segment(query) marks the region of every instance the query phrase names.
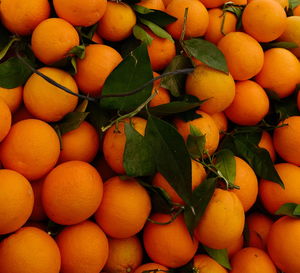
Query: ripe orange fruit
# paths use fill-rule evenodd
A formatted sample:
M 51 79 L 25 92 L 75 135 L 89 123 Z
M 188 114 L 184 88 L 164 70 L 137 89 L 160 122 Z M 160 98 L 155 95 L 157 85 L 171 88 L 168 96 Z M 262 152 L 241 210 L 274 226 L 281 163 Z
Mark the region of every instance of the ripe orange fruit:
M 50 171 L 55 165 L 59 156 L 60 148 L 59 139 L 55 131 L 51 126 L 44 122 L 36 119 L 28 119 L 19 122 L 13 125 L 9 133 L 0 146 L 0 160 L 5 168 L 14 170 L 25 176 L 28 180 L 36 180 L 42 177 Z
M 288 0 L 273 0 L 279 3 L 284 9 L 288 8 L 289 2 Z M 253 0 L 248 0 L 247 2 L 249 3 L 255 1 Z
M 149 222 L 146 225 L 144 229 L 143 236 L 144 246 L 147 253 L 151 260 L 155 262 L 170 268 L 175 268 L 181 266 L 185 264 L 192 259 L 195 254 L 197 250 L 198 244 L 197 240 L 192 239 L 184 222 L 183 216 L 179 215 L 172 223 L 165 225 L 161 225 Z M 153 215 L 152 214 L 151 219 L 158 222 L 163 223 L 170 221 L 171 216 L 167 214 L 161 214 L 157 213 Z
M 234 273 L 242 273 L 240 272 L 247 273 L 259 272 L 270 273 L 274 273 L 278 272 L 270 257 L 262 250 L 257 248 L 247 247 L 249 248 L 244 248 L 235 254 L 231 260 L 231 264 L 232 270 L 229 272 Z
M 300 254 L 299 250 L 300 230 L 300 219 L 284 216 L 286 217 L 282 217 L 273 224 L 269 233 L 267 245 L 269 254 L 274 262 L 278 268 L 286 273 L 295 273 L 300 271 Z
M 274 129 L 273 141 L 275 150 L 280 156 L 282 158 L 286 161 L 293 164 L 300 165 L 300 137 L 299 139 L 300 133 L 300 116 L 292 116 L 279 123 L 282 124 L 288 124 L 282 127 Z
M 242 204 L 238 198 L 235 193 L 228 191 L 220 189 L 216 189 L 206 209 L 204 214 L 200 220 L 198 225 L 195 230 L 195 235 L 198 240 L 205 245 L 211 248 L 218 249 L 223 249 L 229 247 L 232 242 L 239 239 L 243 232 L 245 216 L 244 211 Z
M 21 35 L 30 35 L 36 26 L 41 22 L 49 17 L 50 13 L 50 6 L 48 0 L 30 0 L 26 1 L 12 0 L 1 0 L 1 16 L 2 22 L 7 29 L 12 32 Z
M 165 5 L 163 0 L 140 0 L 142 1 L 136 4 L 139 5 L 149 9 L 154 9 L 156 10 L 165 11 Z
M 58 61 L 66 57 L 69 51 L 74 47 L 79 45 L 79 36 L 75 28 L 71 24 L 64 20 L 60 18 L 52 18 L 42 21 L 34 30 L 31 39 L 31 43 L 32 49 L 36 57 L 42 62 L 48 65 Z
M 244 236 L 242 235 L 241 237 L 236 240 L 232 242 L 230 246 L 228 247 L 227 248 L 228 257 L 230 258 L 236 253 L 243 248 L 244 242 Z
M 11 89 L 8 89 L 0 87 L 0 97 L 7 105 L 12 113 L 13 113 L 18 109 L 22 102 L 23 96 L 23 87 L 21 86 Z
M 105 45 L 97 44 L 88 45 L 85 50 L 85 59 L 77 59 L 77 74 L 75 75 L 75 79 L 77 83 L 79 88 L 83 93 L 88 94 L 95 97 L 100 95 L 103 86 L 106 79 L 109 75 L 122 60 L 121 56 L 116 50 L 111 47 Z
M 273 48 L 266 51 L 264 59 L 264 64 L 262 69 L 255 79 L 263 88 L 267 88 L 273 91 L 281 98 L 287 97 L 292 94 L 295 89 L 297 84 L 300 82 L 299 76 L 300 72 L 300 65 L 298 59 L 289 50 L 282 48 Z M 276 67 L 276 71 L 274 71 L 274 67 Z
M 265 117 L 269 110 L 269 100 L 267 95 L 263 88 L 258 84 L 253 81 L 248 80 L 244 81 L 236 82 L 236 93 L 233 102 L 229 106 L 224 112 L 228 118 L 233 122 L 239 125 L 254 125 L 258 123 Z M 255 111 L 253 111 L 252 103 L 256 102 L 255 103 Z
M 211 116 L 217 126 L 219 130 L 220 139 L 221 138 L 222 138 L 224 134 L 224 132 L 227 132 L 228 128 L 228 121 L 224 113 L 225 112 L 218 112 L 211 115 Z
M 59 88 L 49 83 L 38 75 L 34 73 L 30 77 L 27 81 L 24 87 L 24 91 L 23 95 L 24 103 L 29 112 L 35 117 L 43 120 L 49 122 L 57 121 L 61 119 L 68 113 L 73 111 L 77 105 L 78 99 L 76 96 L 69 94 L 65 92 Z M 78 93 L 78 89 L 76 83 L 70 74 L 60 69 L 49 67 L 44 67 L 39 69 L 39 71 L 57 82 L 62 85 L 68 88 L 75 93 Z
M 269 153 L 272 160 L 274 162 L 276 158 L 276 155 L 274 147 L 272 138 L 270 134 L 266 131 L 263 131 L 262 134 L 261 138 L 258 144 L 258 147 L 266 149 Z
M 111 178 L 104 183 L 104 190 L 103 199 L 98 209 L 95 214 L 95 218 L 97 222 L 104 231 L 105 233 L 114 238 L 128 238 L 138 233 L 143 227 L 149 215 L 151 208 L 151 202 L 148 192 L 134 179 L 130 179 L 124 180 L 117 176 Z
M 135 236 L 130 237 L 122 239 L 117 239 L 109 238 L 108 242 L 109 244 L 109 253 L 107 261 L 105 265 L 104 270 L 108 272 L 134 272 L 137 267 L 142 264 L 143 254 L 143 249 L 140 240 Z
M 209 41 L 215 44 L 217 44 L 222 37 L 228 33 L 236 31 L 237 18 L 233 13 L 229 12 L 224 12 L 222 9 L 218 8 L 213 8 L 208 11 L 209 18 L 209 22 L 207 30 L 204 36 L 205 40 Z
M 300 16 L 300 5 L 299 5 L 293 9 L 293 15 L 296 16 Z
M 102 199 L 103 191 L 103 185 L 102 180 L 96 169 L 86 162 L 80 161 L 68 161 L 57 166 L 49 173 L 45 179 L 42 192 L 42 198 L 43 206 L 48 217 L 55 222 L 62 225 L 73 225 L 85 220 L 91 216 L 92 216 L 99 206 Z
M 0 115 L 1 119 L 0 124 L 0 142 L 6 137 L 10 130 L 11 126 L 11 118 L 12 120 L 11 112 L 8 106 L 4 101 L 4 100 L 0 98 Z
M 209 114 L 207 114 L 203 111 L 197 110 L 196 113 L 202 116 L 191 121 L 186 122 L 180 119 L 175 119 L 174 123 L 179 133 L 181 134 L 185 141 L 187 140 L 188 136 L 190 133 L 190 127 L 191 125 L 198 129 L 205 137 L 206 140 L 204 148 L 210 155 L 214 153 L 218 146 L 219 142 L 219 132 L 218 128 Z
M 235 85 L 234 80 L 231 74 L 226 74 L 202 64 L 196 67 L 193 73 L 189 74 L 186 81 L 186 93 L 197 97 L 201 100 L 206 100 L 202 105 L 201 103 L 200 109 L 210 114 L 223 111 L 230 105 L 234 98 L 235 94 Z
M 288 163 L 280 163 L 275 165 L 275 169 L 276 169 L 285 186 L 285 190 L 277 184 L 269 180 L 261 179 L 259 187 L 259 195 L 262 202 L 267 211 L 273 214 L 285 203 L 293 203 L 300 204 L 300 189 L 297 182 L 300 178 L 300 168 L 292 164 Z
M 242 17 L 242 22 L 245 32 L 252 36 L 255 39 L 260 42 L 268 42 L 272 41 L 276 39 L 283 33 L 286 26 L 287 21 L 286 20 L 287 16 L 282 6 L 277 2 L 273 0 L 256 0 L 249 3 L 245 8 Z
M 106 40 L 110 41 L 114 41 L 114 42 L 123 40 L 128 37 L 132 34 L 132 30 L 136 22 L 136 16 L 134 12 L 131 7 L 127 4 L 123 2 L 112 2 L 108 1 L 106 9 L 98 24 L 97 32 L 100 36 Z
M 298 92 L 297 97 L 297 107 L 300 112 L 300 92 Z
M 134 129 L 138 131 L 140 134 L 144 135 L 145 130 L 147 122 L 146 120 L 138 117 L 132 117 L 134 118 L 124 120 L 117 124 L 117 128 L 115 124 L 107 130 L 104 136 L 103 141 L 103 152 L 105 159 L 111 168 L 117 173 L 121 174 L 125 174 L 125 170 L 123 164 L 123 155 L 125 148 L 126 141 L 125 128 L 125 124 L 130 122 Z
M 103 39 L 96 33 L 98 32 L 94 32 L 93 36 L 92 37 L 92 41 L 98 44 L 104 44 Z
M 167 7 L 167 5 L 173 0 L 163 0 L 165 7 Z
M 0 225 L 0 234 L 5 234 L 13 232 L 21 227 L 28 219 L 32 211 L 34 199 L 33 191 L 31 185 L 25 177 L 20 174 L 12 170 L 0 169 L 0 204 L 1 202 L 0 211 L 1 218 Z
M 33 190 L 34 198 L 34 203 L 31 215 L 30 216 L 30 220 L 33 221 L 42 221 L 47 219 L 47 216 L 43 207 L 42 200 L 42 191 L 44 183 L 44 179 L 46 178 L 41 178 L 41 179 L 33 181 L 30 182 Z
M 180 38 L 183 27 L 185 9 L 188 8 L 188 14 L 187 18 L 186 27 L 185 37 L 196 37 L 203 36 L 206 31 L 208 26 L 209 18 L 207 10 L 203 4 L 198 0 L 174 0 L 170 2 L 166 8 L 166 13 L 177 18 L 178 20 L 166 26 L 166 30 L 171 34 L 173 38 L 178 40 Z
M 207 273 L 227 273 L 227 270 L 216 262 L 215 260 L 211 258 L 207 255 L 203 254 L 199 254 L 194 257 L 193 266 L 194 264 L 193 268 L 196 272 Z
M 170 94 L 168 90 L 162 87 L 160 87 L 160 80 L 156 80 L 158 81 L 155 81 L 153 86 L 152 93 L 156 92 L 156 94 L 154 98 L 150 101 L 149 105 L 150 107 L 154 107 L 162 104 L 166 104 L 170 102 L 171 98 L 170 99 Z M 155 77 L 159 76 L 159 74 L 155 72 L 153 73 L 153 77 Z
M 227 1 L 221 0 L 200 0 L 205 6 L 207 8 L 216 8 L 221 6 Z
M 60 273 L 61 259 L 59 250 L 53 238 L 49 236 L 46 232 L 34 227 L 23 227 L 16 232 L 5 239 L 0 244 L 0 263 L 1 273 Z
M 61 265 L 61 273 L 81 273 L 86 272 L 93 273 L 97 273 L 101 271 L 107 261 L 109 248 L 108 245 L 108 240 L 105 234 L 98 225 L 90 221 L 84 221 L 78 224 L 66 227 L 60 232 L 56 238 L 56 241 L 60 251 L 62 264 Z
M 147 271 L 151 270 L 155 271 L 156 270 L 163 270 L 167 271 L 168 269 L 167 267 L 160 265 L 156 263 L 147 263 L 145 264 L 144 264 L 138 267 L 133 273 L 144 273 L 142 272 L 149 270 Z
M 62 149 L 60 153 L 59 162 L 63 162 L 67 161 L 76 160 L 91 162 L 95 157 L 98 151 L 99 147 L 99 136 L 95 128 L 88 122 L 83 121 L 78 128 L 71 131 L 67 133 L 62 136 Z
M 75 26 L 90 26 L 98 22 L 103 15 L 106 9 L 107 4 L 107 0 L 88 0 L 84 2 L 77 0 L 54 0 L 53 2 L 55 10 L 58 16 L 64 19 L 70 23 Z

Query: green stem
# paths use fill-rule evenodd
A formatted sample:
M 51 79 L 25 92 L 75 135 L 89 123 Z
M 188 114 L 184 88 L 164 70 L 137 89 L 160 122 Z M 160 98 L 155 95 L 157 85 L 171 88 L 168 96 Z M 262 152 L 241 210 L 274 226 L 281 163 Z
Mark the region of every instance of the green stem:
M 176 219 L 180 214 L 181 213 L 183 212 L 184 208 L 185 207 L 180 207 L 177 212 L 173 214 L 170 220 L 166 222 L 160 222 L 153 220 L 149 218 L 147 220 L 152 223 L 154 224 L 163 225 L 167 225 L 171 223 L 176 220 Z

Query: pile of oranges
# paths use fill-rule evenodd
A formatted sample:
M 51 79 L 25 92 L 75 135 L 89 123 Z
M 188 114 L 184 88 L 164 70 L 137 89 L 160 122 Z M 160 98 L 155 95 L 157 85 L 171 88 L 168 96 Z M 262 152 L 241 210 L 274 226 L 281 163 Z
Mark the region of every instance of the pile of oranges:
M 36 68 L 23 85 L 12 88 L 0 87 L 0 273 L 148 273 L 152 272 L 239 273 L 300 273 L 300 267 L 300 189 L 300 63 L 300 2 L 284 0 L 234 0 L 228 3 L 223 0 L 152 0 L 130 1 L 94 0 L 0 0 L 1 28 L 8 32 L 14 40 L 7 51 L 2 46 L 0 72 L 10 57 L 21 56 L 35 59 Z M 191 184 L 194 191 L 213 176 L 217 178 L 217 185 L 194 230 L 189 230 L 184 213 L 187 204 L 160 171 L 145 177 L 129 177 L 124 164 L 124 153 L 127 142 L 125 125 L 129 124 L 143 137 L 147 131 L 147 120 L 142 112 L 136 111 L 134 115 L 126 116 L 102 131 L 89 119 L 92 109 L 75 127 L 62 134 L 56 127 L 69 113 L 88 112 L 82 105 L 91 99 L 99 99 L 107 79 L 126 57 L 120 49 L 125 42 L 136 40 L 138 30 L 148 39 L 147 49 L 154 78 L 164 73 L 178 54 L 189 58 L 195 70 L 185 77 L 181 94 L 193 96 L 202 104 L 193 113 L 193 118 L 185 119 L 178 115 L 170 115 L 164 120 L 172 125 L 186 144 L 194 130 L 205 137 L 203 156 L 191 156 Z M 244 157 L 233 155 L 233 184 L 229 187 L 220 168 L 215 168 L 215 157 L 235 131 L 246 132 L 260 131 L 254 147 L 267 152 L 283 185 L 259 176 L 254 166 L 251 153 Z M 225 59 L 229 72 L 220 71 L 209 65 L 206 58 L 198 58 L 184 47 L 185 41 L 200 38 L 214 46 Z M 159 80 L 155 80 L 148 109 L 166 105 L 179 99 Z M 141 14 L 153 11 L 173 17 L 173 21 L 160 28 L 137 16 L 137 9 Z M 159 211 L 150 189 L 160 189 L 167 197 L 177 215 Z M 70 56 L 75 63 L 73 75 L 63 64 Z M 288 202 L 296 208 L 291 214 L 283 209 Z M 74 49 L 83 49 L 82 57 L 74 57 Z M 26 51 L 18 53 L 16 48 L 29 47 L 32 56 Z M 55 84 L 45 80 L 41 75 L 51 78 Z M 63 91 L 57 84 L 69 90 L 72 94 Z M 85 29 L 89 30 L 89 37 L 84 37 Z

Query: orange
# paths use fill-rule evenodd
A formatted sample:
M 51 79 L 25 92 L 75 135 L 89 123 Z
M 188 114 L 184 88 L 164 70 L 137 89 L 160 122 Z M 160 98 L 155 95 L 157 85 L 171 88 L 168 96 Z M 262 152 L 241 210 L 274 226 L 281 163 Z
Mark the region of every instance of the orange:
M 88 45 L 85 50 L 85 59 L 77 59 L 77 74 L 75 75 L 75 79 L 77 83 L 79 88 L 83 93 L 88 94 L 95 97 L 100 95 L 103 86 L 106 79 L 109 75 L 122 60 L 121 56 L 116 50 L 111 47 L 105 45 L 97 44 Z
M 269 180 L 261 179 L 259 187 L 259 195 L 262 202 L 267 211 L 273 214 L 285 203 L 293 203 L 300 204 L 300 189 L 297 181 L 300 179 L 300 168 L 292 164 L 288 163 L 280 163 L 275 165 L 275 168 L 283 182 L 285 187 L 285 190 L 279 185 Z
M 173 1 L 171 0 L 163 0 L 163 2 L 165 6 L 165 7 L 171 2 Z
M 74 47 L 79 45 L 79 36 L 75 28 L 71 24 L 64 20 L 60 18 L 52 18 L 42 21 L 34 30 L 31 39 L 31 43 L 32 49 L 36 57 L 42 62 L 48 65 L 58 61 L 66 57 L 69 51 Z
M 272 160 L 274 162 L 276 158 L 276 155 L 272 139 L 271 135 L 266 131 L 263 131 L 262 134 L 261 138 L 258 144 L 258 147 L 266 149 L 269 153 Z
M 227 273 L 227 270 L 216 262 L 215 260 L 211 258 L 207 255 L 203 254 L 199 254 L 194 257 L 193 265 L 193 269 L 197 272 L 206 273 Z
M 136 4 L 139 5 L 149 9 L 154 9 L 156 10 L 165 11 L 165 5 L 163 0 L 140 0 L 142 1 Z
M 108 245 L 108 240 L 105 234 L 98 225 L 90 221 L 83 221 L 81 223 L 64 228 L 57 236 L 56 241 L 60 251 L 62 264 L 60 273 L 99 273 L 102 269 L 107 260 L 109 248 Z
M 103 152 L 105 159 L 111 168 L 117 173 L 121 174 L 125 174 L 125 170 L 123 164 L 123 155 L 125 148 L 126 141 L 125 128 L 125 124 L 130 122 L 134 129 L 138 131 L 140 134 L 144 135 L 145 130 L 147 122 L 146 120 L 138 117 L 132 117 L 134 118 L 124 120 L 118 123 L 118 126 L 114 125 L 107 130 L 104 136 L 103 141 Z
M 220 136 L 221 139 L 226 131 L 227 133 L 228 127 L 228 121 L 224 112 L 218 112 L 211 115 L 211 116 L 217 126 L 219 130 Z
M 82 161 L 91 162 L 95 157 L 98 151 L 99 147 L 99 136 L 95 128 L 88 122 L 83 121 L 78 128 L 71 131 L 67 133 L 62 136 L 62 149 L 60 153 L 59 162 L 63 162 L 73 160 L 78 160 Z
M 11 170 L 1 169 L 0 172 L 0 217 L 1 218 L 0 225 L 0 234 L 5 234 L 13 232 L 21 227 L 28 219 L 32 211 L 33 207 L 34 197 L 32 188 L 28 180 L 20 174 L 16 172 Z
M 189 74 L 187 78 L 185 87 L 186 89 L 186 93 L 198 97 L 199 100 L 206 100 L 200 107 L 201 109 L 209 114 L 213 114 L 224 110 L 230 105 L 234 98 L 235 94 L 235 85 L 234 80 L 231 74 L 226 74 L 202 64 L 196 67 L 193 73 Z
M 226 116 L 233 122 L 239 125 L 255 125 L 261 121 L 267 114 L 269 110 L 269 100 L 267 95 L 263 88 L 258 84 L 253 81 L 247 80 L 245 81 L 236 82 L 236 93 L 233 101 L 225 111 Z M 253 109 L 253 104 L 255 104 L 255 112 Z
M 185 141 L 187 140 L 188 136 L 190 133 L 190 127 L 193 126 L 201 133 L 205 136 L 205 140 L 206 138 L 204 149 L 211 155 L 215 152 L 218 146 L 219 142 L 219 131 L 217 126 L 214 121 L 209 114 L 199 110 L 196 111 L 196 113 L 202 116 L 191 121 L 186 122 L 180 119 L 175 119 L 174 123 L 179 133 L 181 134 Z
M 54 0 L 53 2 L 55 10 L 58 16 L 64 19 L 70 23 L 75 26 L 90 26 L 98 22 L 103 15 L 106 9 L 107 4 L 107 0 L 87 0 L 83 2 L 80 0 Z
M 227 248 L 228 257 L 230 258 L 236 253 L 243 248 L 244 242 L 244 236 L 242 235 L 241 237 L 236 240 L 232 242 L 230 246 L 228 247 Z
M 12 0 L 1 0 L 1 16 L 2 22 L 6 28 L 10 31 L 19 35 L 30 35 L 36 26 L 41 22 L 46 19 L 50 16 L 50 5 L 48 0 L 30 0 L 26 1 Z
M 271 259 L 268 255 L 267 253 L 260 249 L 249 247 L 248 248 L 244 248 L 235 254 L 231 260 L 231 265 L 232 269 L 229 273 L 242 273 L 240 272 L 247 273 L 259 272 L 268 273 L 277 273 L 277 270 Z
M 44 183 L 44 179 L 46 178 L 41 178 L 41 179 L 33 181 L 30 182 L 33 190 L 34 196 L 34 203 L 32 212 L 30 216 L 30 220 L 35 221 L 42 221 L 47 219 L 47 216 L 43 207 L 42 200 L 42 191 Z
M 158 172 L 154 177 L 151 183 L 155 186 L 163 188 L 168 194 L 171 199 L 174 203 L 184 204 L 184 201 L 180 198 L 176 192 L 171 186 L 168 181 L 164 178 L 162 174 Z M 193 190 L 198 186 L 205 180 L 206 176 L 206 172 L 202 164 L 196 161 L 192 160 L 192 165 L 191 163 L 192 168 L 191 173 L 192 171 L 192 188 Z
M 237 18 L 233 13 L 229 12 L 224 12 L 222 9 L 218 8 L 213 8 L 215 9 L 210 9 L 208 12 L 209 18 L 209 22 L 207 30 L 204 36 L 205 40 L 209 41 L 215 44 L 217 44 L 219 40 L 227 34 L 236 31 Z
M 155 273 L 155 270 L 161 270 L 163 273 L 162 269 L 163 270 L 167 271 L 169 269 L 164 266 L 160 265 L 156 263 L 148 263 L 144 264 L 138 267 L 133 273 L 143 273 L 145 271 L 153 270 Z
M 136 16 L 134 12 L 130 6 L 125 3 L 121 2 L 112 2 L 108 1 L 106 9 L 103 15 L 98 24 L 97 32 L 100 36 L 106 40 L 110 41 L 114 41 L 114 42 L 123 40 L 128 37 L 132 34 L 132 30 L 136 22 Z
M 34 118 L 30 112 L 29 114 L 29 112 L 23 104 L 21 107 L 20 106 L 14 114 L 13 112 L 12 119 L 12 124 L 14 124 L 22 120 L 27 119 L 34 119 Z
M 224 55 L 229 69 L 229 71 L 235 80 L 247 80 L 253 77 L 259 73 L 263 66 L 264 60 L 264 55 L 263 50 L 259 43 L 249 35 L 245 33 L 241 32 L 231 32 L 222 38 L 218 43 L 218 47 Z
M 11 128 L 11 121 L 12 117 L 11 112 L 8 106 L 4 101 L 4 100 L 0 98 L 0 115 L 1 119 L 0 124 L 0 142 L 6 137 L 9 132 Z
M 121 239 L 117 239 L 109 238 L 108 243 L 109 241 L 109 252 L 108 259 L 105 265 L 104 270 L 108 272 L 134 272 L 137 267 L 142 264 L 143 254 L 143 249 L 140 240 L 135 236 L 127 238 Z
M 104 44 L 103 39 L 96 33 L 98 32 L 94 32 L 93 36 L 92 37 L 92 41 L 98 44 Z
M 45 179 L 42 192 L 42 200 L 43 206 L 48 217 L 55 222 L 62 225 L 73 225 L 85 220 L 94 214 L 101 202 L 103 193 L 103 185 L 102 180 L 96 169 L 86 162 L 80 161 L 68 161 L 57 166 L 49 173 Z
M 293 15 L 296 16 L 300 16 L 300 5 L 299 5 L 293 9 Z
M 209 18 L 207 10 L 203 4 L 198 0 L 172 0 L 166 8 L 166 13 L 177 18 L 178 20 L 166 26 L 166 30 L 171 34 L 173 38 L 178 40 L 181 35 L 183 27 L 185 9 L 188 8 L 188 14 L 186 24 L 186 28 L 185 37 L 187 38 L 203 36 L 208 28 Z
M 205 6 L 207 8 L 214 8 L 222 6 L 226 1 L 222 0 L 200 0 Z
M 239 239 L 243 232 L 245 216 L 244 211 L 242 204 L 238 198 L 235 193 L 220 189 L 217 188 L 214 193 L 198 225 L 195 230 L 195 235 L 198 240 L 203 244 L 211 248 L 218 249 L 223 249 L 229 247 L 234 241 Z
M 35 180 L 41 178 L 51 170 L 55 165 L 59 157 L 60 147 L 59 139 L 55 131 L 51 126 L 44 122 L 36 119 L 27 119 L 14 124 L 11 128 L 10 132 L 0 146 L 0 160 L 5 168 L 14 170 L 25 176 L 28 180 Z
M 300 92 L 298 92 L 297 97 L 297 107 L 300 112 Z
M 281 98 L 287 97 L 292 94 L 296 87 L 296 86 L 300 81 L 299 77 L 300 71 L 300 65 L 298 59 L 289 50 L 282 48 L 272 48 L 265 52 L 264 64 L 262 69 L 255 79 L 263 88 L 267 88 L 273 91 Z M 277 69 L 274 72 L 274 67 Z
M 156 263 L 160 264 L 169 268 L 174 268 L 179 267 L 185 264 L 192 259 L 196 252 L 197 251 L 198 243 L 195 239 L 192 239 L 186 226 L 182 215 L 179 215 L 174 221 L 169 224 L 165 225 L 161 225 L 149 222 L 147 224 L 144 229 L 143 236 L 144 246 L 147 253 L 151 260 L 152 260 Z M 161 223 L 165 223 L 171 220 L 171 216 L 167 214 L 161 214 L 157 213 L 153 215 L 152 214 L 151 219 Z
M 34 116 L 39 119 L 49 122 L 57 121 L 61 119 L 68 113 L 73 111 L 77 105 L 78 99 L 76 96 L 69 94 L 65 92 L 59 88 L 49 83 L 38 75 L 34 73 L 30 77 L 27 81 L 24 87 L 24 91 L 23 95 L 24 103 L 29 112 Z M 62 85 L 66 87 L 75 93 L 78 93 L 78 89 L 76 83 L 70 74 L 60 69 L 49 67 L 44 67 L 39 69 L 39 71 L 57 82 Z
M 249 3 L 245 8 L 242 17 L 242 22 L 245 32 L 250 35 L 259 42 L 268 42 L 272 41 L 276 39 L 283 33 L 287 23 L 286 19 L 287 17 L 283 7 L 277 2 L 273 0 L 256 0 Z
M 104 183 L 104 190 L 103 199 L 95 214 L 96 221 L 104 231 L 107 234 L 112 237 L 121 239 L 130 237 L 138 233 L 143 227 L 149 215 L 151 208 L 151 201 L 148 192 L 134 179 L 122 179 L 117 176 L 111 178 Z
M 293 164 L 300 165 L 300 137 L 299 139 L 300 133 L 300 116 L 291 116 L 280 123 L 280 125 L 287 124 L 287 125 L 282 127 L 274 129 L 273 141 L 275 150 L 280 156 L 282 158 L 286 161 Z
M 293 273 L 300 272 L 300 253 L 299 248 L 300 232 L 300 220 L 296 218 L 286 217 L 282 217 L 273 224 L 269 233 L 268 241 L 267 245 L 269 254 L 276 265 L 279 268 L 286 273 Z
M 279 3 L 284 9 L 287 9 L 289 5 L 289 1 L 287 0 L 273 0 Z M 253 0 L 248 0 L 248 3 L 255 1 Z
M 156 92 L 156 94 L 154 98 L 150 101 L 149 106 L 152 107 L 158 106 L 158 105 L 170 103 L 171 97 L 170 99 L 170 94 L 168 90 L 162 87 L 160 87 L 160 80 L 158 80 L 154 82 L 153 86 L 152 93 Z M 159 76 L 159 74 L 155 72 L 153 73 L 153 77 L 155 77 Z
M 249 214 L 246 218 L 246 222 L 248 229 L 249 238 L 248 239 L 248 246 L 251 247 L 255 247 L 264 250 L 266 250 L 268 236 L 273 222 L 268 216 L 258 212 L 256 212 Z
M 7 105 L 12 113 L 13 113 L 18 109 L 22 102 L 23 96 L 23 88 L 24 87 L 20 86 L 19 87 L 8 89 L 0 87 L 0 97 Z
M 44 231 L 38 228 L 32 227 L 23 227 L 16 232 L 5 239 L 0 244 L 0 263 L 1 273 L 60 273 L 61 259 L 59 250 L 53 238 Z

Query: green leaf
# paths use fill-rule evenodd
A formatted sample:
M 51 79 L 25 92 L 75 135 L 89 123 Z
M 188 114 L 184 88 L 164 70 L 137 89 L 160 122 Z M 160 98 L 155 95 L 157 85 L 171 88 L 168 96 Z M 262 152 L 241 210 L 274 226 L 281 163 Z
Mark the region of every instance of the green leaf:
M 76 57 L 72 57 L 71 59 L 71 63 L 73 70 L 71 74 L 73 75 L 77 74 L 77 64 Z
M 204 151 L 204 150 L 206 139 L 205 135 L 202 134 L 195 126 L 191 125 L 190 126 L 190 133 L 188 136 L 186 145 L 188 150 L 190 154 L 193 159 L 197 159 L 202 158 Z
M 191 173 L 191 160 L 183 138 L 173 126 L 168 123 L 153 116 L 149 115 L 145 136 L 152 149 L 155 158 L 157 171 L 161 173 L 174 189 L 181 198 L 188 204 L 190 204 L 190 198 L 192 194 Z
M 146 44 L 146 45 L 150 45 L 153 39 L 143 28 L 137 25 L 135 25 L 133 29 L 133 34 L 136 39 L 140 40 Z
M 0 43 L 0 50 L 2 51 L 6 46 L 9 42 L 10 41 L 10 37 L 11 33 L 9 33 L 9 32 L 1 23 L 0 21 L 0 38 L 1 36 Z
M 290 203 L 284 203 L 275 213 L 275 215 L 284 215 L 292 217 L 300 217 L 300 204 Z
M 103 98 L 100 102 L 101 107 L 108 109 L 113 109 L 123 111 L 130 111 L 136 108 L 148 99 L 151 94 L 152 86 L 151 84 L 148 85 L 138 93 L 132 95 L 128 95 L 128 93 L 140 87 L 144 84 L 153 79 L 153 74 L 148 53 L 146 44 L 143 43 L 137 48 L 129 54 L 109 76 L 106 81 L 102 91 L 102 95 L 124 94 L 124 97 L 119 97 Z
M 83 45 L 79 45 L 74 47 L 68 52 L 68 55 L 72 55 L 72 56 L 74 55 L 81 59 L 83 59 L 85 56 L 85 46 Z
M 289 0 L 289 8 L 293 10 L 295 8 L 300 5 L 300 0 Z
M 265 51 L 266 50 L 273 48 L 280 48 L 291 49 L 298 48 L 298 44 L 293 42 L 273 42 L 269 43 L 261 43 L 261 45 Z
M 153 154 L 150 145 L 146 142 L 145 138 L 134 129 L 130 123 L 125 123 L 125 127 L 126 141 L 124 154 L 123 158 L 123 162 L 125 170 L 127 175 L 132 177 L 141 176 L 153 175 L 155 172 L 155 163 Z
M 219 151 L 216 155 L 216 162 L 215 166 L 220 177 L 226 182 L 227 186 L 233 186 L 235 181 L 236 171 L 236 162 L 234 156 L 234 155 L 231 150 L 225 149 L 224 149 Z
M 61 134 L 62 135 L 63 135 L 69 132 L 78 128 L 88 115 L 90 113 L 86 112 L 70 112 L 72 113 L 68 113 L 59 123 L 56 123 L 57 128 L 58 127 Z
M 177 74 L 179 75 L 168 76 L 164 77 L 161 81 L 161 87 L 168 89 L 173 96 L 175 97 L 179 97 L 185 88 L 185 84 L 186 74 Z M 192 66 L 191 62 L 190 62 L 189 58 L 185 57 L 181 55 L 176 55 L 173 59 L 168 66 L 164 72 L 164 73 L 186 68 L 191 68 Z
M 173 42 L 174 42 L 173 38 L 172 37 L 169 33 L 159 26 L 150 21 L 141 18 L 140 20 L 142 24 L 146 25 L 153 33 L 159 37 L 167 39 Z
M 227 73 L 229 72 L 227 65 L 226 60 L 223 54 L 217 47 L 217 46 L 212 43 L 202 39 L 198 38 L 183 41 L 184 46 L 187 51 L 194 57 L 202 62 L 208 66 L 217 70 Z
M 1 49 L 0 54 L 0 60 L 4 58 L 6 54 L 13 44 L 15 42 L 20 40 L 20 38 L 16 37 L 14 37 Z
M 299 111 L 297 105 L 297 100 L 296 98 L 297 94 L 295 93 L 291 96 L 287 97 L 283 99 L 272 99 L 271 102 L 271 112 L 273 112 L 277 115 L 278 119 L 277 118 L 276 124 L 277 124 L 290 116 L 299 115 Z
M 213 249 L 208 247 L 204 245 L 203 246 L 205 250 L 211 258 L 212 258 L 221 265 L 226 268 L 230 270 L 231 268 L 231 267 L 228 256 L 227 249 Z

